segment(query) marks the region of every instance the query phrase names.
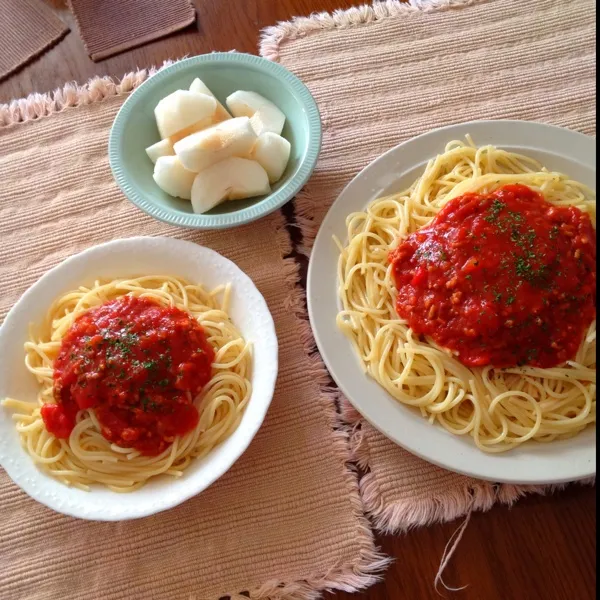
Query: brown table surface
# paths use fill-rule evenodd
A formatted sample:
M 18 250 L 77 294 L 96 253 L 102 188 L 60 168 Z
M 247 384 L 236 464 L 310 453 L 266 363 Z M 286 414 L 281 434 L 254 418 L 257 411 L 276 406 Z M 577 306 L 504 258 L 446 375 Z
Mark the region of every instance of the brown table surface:
M 563 491 L 547 497 L 535 496 L 521 500 L 512 508 L 498 506 L 487 513 L 474 515 L 457 552 L 446 571 L 445 580 L 453 586 L 469 585 L 464 591 L 446 595 L 461 600 L 590 600 L 595 597 L 596 573 L 596 517 L 595 488 L 572 485 Z M 180 33 L 97 63 L 92 62 L 87 55 L 72 17 L 61 0 L 48 0 L 62 19 L 70 25 L 71 31 L 64 39 L 34 62 L 0 84 L 0 103 L 35 92 L 49 91 L 66 81 L 84 81 L 95 75 L 120 75 L 135 68 L 161 64 L 163 60 L 214 51 L 236 50 L 256 54 L 259 32 L 262 28 L 293 16 L 363 4 L 365 0 L 197 0 L 197 23 Z M 396 599 L 419 600 L 440 598 L 433 588 L 433 581 L 445 546 L 458 523 L 418 528 L 406 534 L 377 538 L 383 551 L 395 559 L 382 582 L 358 596 L 370 600 Z M 344 593 L 335 593 L 330 597 L 338 599 L 357 597 Z

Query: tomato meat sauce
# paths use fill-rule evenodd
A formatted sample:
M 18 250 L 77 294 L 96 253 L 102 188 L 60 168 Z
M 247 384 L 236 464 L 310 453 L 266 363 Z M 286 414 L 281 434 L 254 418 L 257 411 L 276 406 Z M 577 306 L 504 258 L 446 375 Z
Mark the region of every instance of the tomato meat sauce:
M 199 415 L 192 400 L 210 380 L 214 351 L 207 340 L 203 328 L 187 312 L 171 307 L 163 307 L 151 299 L 123 296 L 86 312 L 77 318 L 62 341 L 59 354 L 54 364 L 54 393 L 56 404 L 44 404 L 41 415 L 48 430 L 59 438 L 67 438 L 73 429 L 78 410 L 93 409 L 101 427 L 101 433 L 109 441 L 123 447 L 134 448 L 149 456 L 158 455 L 170 445 L 176 436 L 184 435 L 198 424 Z
M 449 201 L 429 225 L 410 235 L 389 255 L 398 292 L 396 310 L 416 334 L 430 336 L 438 345 L 451 350 L 464 365 L 471 367 L 490 365 L 498 368 L 527 365 L 544 368 L 556 366 L 574 357 L 596 313 L 596 244 L 595 231 L 589 216 L 577 208 L 553 206 L 542 195 L 523 185 L 508 185 L 490 194 L 469 193 Z

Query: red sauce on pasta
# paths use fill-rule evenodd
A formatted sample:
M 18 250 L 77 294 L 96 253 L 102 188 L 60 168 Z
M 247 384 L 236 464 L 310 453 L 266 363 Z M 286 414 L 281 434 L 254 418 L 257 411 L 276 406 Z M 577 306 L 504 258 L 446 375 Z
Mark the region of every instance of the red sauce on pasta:
M 508 185 L 492 193 L 482 195 L 469 193 L 448 202 L 429 225 L 410 235 L 390 255 L 398 295 L 396 308 L 399 315 L 407 321 L 415 333 L 429 336 L 439 345 L 453 351 L 461 362 L 470 367 L 489 365 L 504 367 L 528 365 L 545 368 L 556 366 L 574 357 L 596 312 L 596 245 L 595 232 L 589 216 L 574 206 L 557 207 L 549 203 L 539 194 L 524 185 Z
M 214 351 L 207 341 L 203 328 L 187 313 L 176 308 L 164 307 L 149 299 L 125 296 L 88 311 L 77 318 L 62 341 L 59 354 L 54 364 L 54 392 L 56 403 L 42 406 L 42 415 L 46 428 L 59 438 L 68 438 L 74 426 L 79 410 L 92 408 L 101 426 L 101 433 L 109 441 L 123 447 L 134 448 L 149 456 L 158 455 L 170 445 L 176 436 L 184 435 L 197 425 L 199 416 L 192 400 L 210 380 Z

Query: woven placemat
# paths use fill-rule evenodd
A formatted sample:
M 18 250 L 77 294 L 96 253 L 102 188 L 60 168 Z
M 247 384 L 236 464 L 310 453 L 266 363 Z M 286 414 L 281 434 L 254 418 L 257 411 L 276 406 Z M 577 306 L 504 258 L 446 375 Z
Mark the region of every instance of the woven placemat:
M 1 42 L 0 59 L 0 81 L 40 54 L 64 36 L 70 30 L 42 0 L 0 0 L 0 38 Z
M 73 13 L 86 49 L 92 60 L 97 61 L 166 36 L 187 27 L 195 21 L 195 11 L 191 0 L 67 0 Z
M 377 156 L 398 144 L 433 128 L 478 119 L 520 119 L 542 121 L 595 135 L 596 5 L 592 0 L 410 0 L 410 4 L 389 0 L 362 7 L 299 19 L 265 30 L 261 47 L 262 56 L 278 61 L 304 80 L 317 100 L 324 123 L 323 151 L 316 172 L 296 203 L 297 217 L 304 236 L 304 251 L 309 254 L 316 232 L 329 207 L 347 183 Z M 361 419 L 345 400 L 341 400 L 347 420 L 354 428 L 353 442 L 360 465 L 367 471 L 360 484 L 365 507 L 379 529 L 393 532 L 436 521 L 453 519 L 473 509 L 489 509 L 496 501 L 511 503 L 527 491 L 544 492 L 549 488 L 494 485 L 447 472 L 417 458 L 397 446 Z
M 359 495 L 356 476 L 347 463 L 350 458 L 348 434 L 336 429 L 337 419 L 331 395 L 322 390 L 327 377 L 320 363 L 309 355 L 311 339 L 297 282 L 297 264 L 286 257 L 292 248 L 281 212 L 250 225 L 225 232 L 198 232 L 169 226 L 146 216 L 125 199 L 112 179 L 107 158 L 108 131 L 126 93 L 145 79 L 145 71 L 126 76 L 118 86 L 109 79 L 95 79 L 84 87 L 67 86 L 52 96 L 38 95 L 0 107 L 0 262 L 0 321 L 25 289 L 43 273 L 69 255 L 110 239 L 140 235 L 169 236 L 190 240 L 215 249 L 238 264 L 253 279 L 267 301 L 275 321 L 280 345 L 280 370 L 275 396 L 266 421 L 249 449 L 226 475 L 202 494 L 169 511 L 144 519 L 119 523 L 86 522 L 57 514 L 30 499 L 0 470 L 0 598 L 8 600 L 88 599 L 119 600 L 204 600 L 247 591 L 251 599 L 314 600 L 324 588 L 355 590 L 371 584 L 386 562 L 377 552 Z

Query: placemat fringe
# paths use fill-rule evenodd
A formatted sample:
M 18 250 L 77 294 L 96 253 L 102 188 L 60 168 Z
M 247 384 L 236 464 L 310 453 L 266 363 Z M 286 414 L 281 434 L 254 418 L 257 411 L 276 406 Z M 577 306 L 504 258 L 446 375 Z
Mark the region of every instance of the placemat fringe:
M 411 0 L 404 2 L 397 0 L 376 1 L 371 5 L 364 5 L 342 10 L 337 10 L 332 13 L 322 12 L 313 14 L 308 17 L 296 17 L 286 22 L 280 22 L 276 25 L 264 29 L 261 36 L 261 56 L 278 62 L 280 45 L 285 41 L 297 39 L 318 31 L 336 29 L 345 29 L 390 18 L 407 16 L 417 11 L 447 10 L 484 2 L 489 0 Z
M 298 194 L 295 206 L 295 213 L 296 221 L 302 233 L 302 240 L 298 247 L 298 251 L 306 257 L 310 256 L 320 225 L 315 219 L 315 213 L 316 203 L 313 195 L 310 190 L 310 181 L 308 185 Z
M 360 415 L 344 397 L 341 402 L 341 420 L 347 424 L 351 431 L 350 446 L 355 461 L 364 473 L 359 484 L 365 509 L 377 530 L 387 534 L 405 532 L 413 528 L 452 521 L 465 516 L 471 511 L 487 511 L 496 503 L 510 506 L 523 497 L 530 494 L 547 495 L 564 489 L 569 484 L 548 485 L 544 486 L 499 484 L 482 481 L 473 483 L 467 487 L 447 490 L 442 494 L 435 494 L 426 498 L 405 500 L 389 504 L 384 501 L 376 476 L 369 471 L 369 452 L 368 443 L 362 434 Z M 578 482 L 583 485 L 595 485 L 595 477 Z
M 109 97 L 131 92 L 147 79 L 166 66 L 173 64 L 177 60 L 167 60 L 159 67 L 153 67 L 146 69 L 138 69 L 125 74 L 120 80 L 107 76 L 91 78 L 88 82 L 80 85 L 74 82 L 69 82 L 51 92 L 45 93 L 33 93 L 25 98 L 12 100 L 10 103 L 0 104 L 0 128 L 48 116 L 66 109 L 101 101 Z

